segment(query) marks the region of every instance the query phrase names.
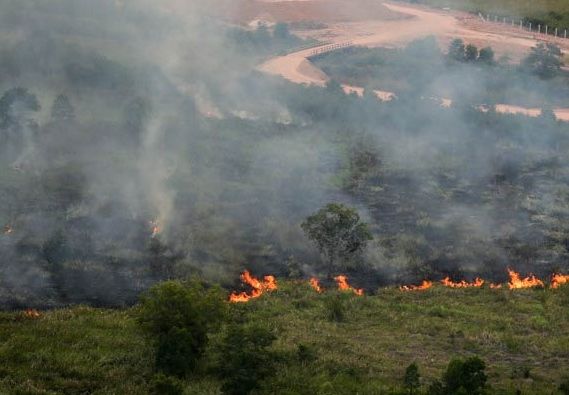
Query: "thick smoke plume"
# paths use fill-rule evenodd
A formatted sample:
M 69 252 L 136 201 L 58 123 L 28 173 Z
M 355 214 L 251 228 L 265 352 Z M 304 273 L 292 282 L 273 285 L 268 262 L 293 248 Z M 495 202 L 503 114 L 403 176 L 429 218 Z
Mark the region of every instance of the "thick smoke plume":
M 307 43 L 296 37 L 275 38 L 270 29 L 246 30 L 236 25 L 225 2 L 187 2 L 55 0 L 51 1 L 16 0 L 0 3 L 0 139 L 0 225 L 6 224 L 0 239 L 0 303 L 3 307 L 48 306 L 85 302 L 96 305 L 122 305 L 134 302 L 141 291 L 160 279 L 198 274 L 226 285 L 233 284 L 242 268 L 278 275 L 307 276 L 324 272 L 322 260 L 299 226 L 303 219 L 331 201 L 355 207 L 374 230 L 375 241 L 364 256 L 337 269 L 350 271 L 369 287 L 432 275 L 502 275 L 510 263 L 539 271 L 566 267 L 565 228 L 560 220 L 566 212 L 565 166 L 566 126 L 545 117 L 533 119 L 480 112 L 473 107 L 484 99 L 487 74 L 462 66 L 429 82 L 415 74 L 413 88 L 391 103 L 346 95 L 332 83 L 326 88 L 299 86 L 253 71 L 264 58 Z M 451 110 L 423 98 L 442 90 L 456 101 Z M 435 48 L 420 49 L 432 53 L 431 65 L 443 59 Z

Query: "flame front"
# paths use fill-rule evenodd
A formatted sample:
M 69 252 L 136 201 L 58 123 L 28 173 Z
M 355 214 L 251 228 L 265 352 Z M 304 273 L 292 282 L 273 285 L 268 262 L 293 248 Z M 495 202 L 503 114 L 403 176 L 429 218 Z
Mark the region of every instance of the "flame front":
M 552 289 L 557 289 L 561 286 L 565 284 L 569 284 L 569 275 L 554 274 L 552 277 L 551 286 Z
M 309 282 L 311 287 L 317 292 L 322 294 L 323 290 L 318 279 L 314 277 L 312 278 L 311 278 Z
M 441 281 L 442 284 L 447 287 L 454 288 L 479 288 L 483 286 L 485 282 L 484 280 L 480 278 L 476 278 L 473 282 L 467 282 L 463 280 L 459 282 L 454 282 L 448 277 L 447 277 Z
M 543 287 L 544 283 L 539 279 L 532 274 L 528 277 L 524 278 L 521 278 L 520 274 L 508 268 L 508 273 L 510 277 L 510 281 L 509 281 L 508 285 L 510 289 L 521 289 L 539 287 Z
M 35 309 L 26 309 L 23 313 L 24 317 L 31 319 L 36 319 L 41 317 L 41 313 L 37 310 Z
M 245 293 L 247 292 L 236 293 L 232 293 L 229 297 L 229 301 L 233 303 L 242 303 L 247 302 L 252 299 L 260 297 L 264 292 L 269 291 L 273 291 L 277 289 L 277 285 L 276 278 L 270 275 L 263 278 L 263 281 L 260 280 L 251 275 L 247 270 L 242 273 L 240 277 L 242 282 L 248 285 L 253 288 L 250 294 Z
M 402 286 L 401 285 L 400 290 L 405 291 L 421 291 L 429 289 L 433 286 L 433 282 L 425 280 L 424 280 L 421 285 L 412 285 Z
M 348 282 L 347 276 L 343 275 L 338 276 L 333 279 L 337 282 L 339 291 L 353 291 L 356 295 L 361 296 L 365 293 L 363 289 L 356 289 L 351 287 Z

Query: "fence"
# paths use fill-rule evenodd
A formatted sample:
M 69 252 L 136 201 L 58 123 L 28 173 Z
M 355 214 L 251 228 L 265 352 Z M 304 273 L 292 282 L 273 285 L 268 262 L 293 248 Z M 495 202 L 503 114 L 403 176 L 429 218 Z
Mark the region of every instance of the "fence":
M 351 47 L 355 44 L 351 41 L 340 43 L 335 44 L 327 45 L 315 48 L 310 52 L 310 56 L 313 56 L 322 54 L 326 53 L 345 48 Z
M 524 20 L 508 17 L 503 17 L 488 15 L 485 16 L 480 13 L 478 15 L 481 20 L 486 23 L 493 23 L 505 25 L 510 25 L 514 28 L 532 33 L 542 34 L 543 35 L 563 39 L 568 39 L 568 29 L 551 28 L 547 25 L 536 24 L 537 26 L 531 22 L 524 22 Z

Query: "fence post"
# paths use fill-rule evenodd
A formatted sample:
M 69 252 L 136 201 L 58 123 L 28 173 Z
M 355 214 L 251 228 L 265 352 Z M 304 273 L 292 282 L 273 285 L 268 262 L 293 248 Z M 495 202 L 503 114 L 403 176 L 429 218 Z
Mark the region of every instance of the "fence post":
M 539 23 L 538 28 L 538 33 L 541 34 L 541 26 Z
M 530 21 L 529 26 L 529 30 L 531 33 L 532 29 L 532 24 Z
M 565 29 L 564 34 L 564 38 L 567 39 L 567 29 Z
M 547 36 L 548 32 L 548 25 L 546 25 L 545 35 L 546 34 Z

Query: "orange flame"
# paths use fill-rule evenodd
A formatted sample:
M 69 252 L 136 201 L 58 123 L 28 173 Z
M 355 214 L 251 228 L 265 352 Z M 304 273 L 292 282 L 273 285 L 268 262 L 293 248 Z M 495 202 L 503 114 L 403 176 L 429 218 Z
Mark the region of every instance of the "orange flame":
M 491 285 L 490 283 L 490 288 L 493 289 L 500 289 L 502 288 L 502 284 L 496 284 L 492 283 Z
M 309 282 L 311 287 L 317 292 L 322 294 L 323 290 L 318 279 L 314 277 L 312 278 L 311 278 Z
M 270 275 L 264 277 L 263 281 L 260 280 L 252 276 L 247 270 L 242 273 L 240 277 L 243 283 L 248 285 L 253 288 L 250 295 L 245 292 L 237 293 L 232 293 L 229 297 L 229 301 L 233 303 L 242 303 L 247 302 L 252 299 L 260 297 L 264 292 L 269 291 L 273 291 L 277 289 L 277 285 L 276 278 Z
M 23 313 L 24 317 L 31 319 L 35 319 L 40 318 L 41 315 L 39 311 L 35 309 L 26 309 Z
M 343 275 L 340 275 L 334 278 L 338 285 L 338 289 L 341 291 L 353 291 L 356 295 L 361 296 L 365 293 L 363 289 L 359 289 L 353 288 L 349 285 L 348 281 L 347 276 Z
M 520 274 L 508 268 L 508 273 L 510 277 L 510 281 L 509 281 L 508 285 L 510 289 L 519 289 L 539 287 L 543 287 L 544 283 L 540 279 L 536 278 L 532 273 L 530 276 L 525 278 L 521 278 Z
M 154 238 L 158 236 L 161 232 L 161 228 L 160 223 L 158 220 L 153 220 L 155 221 L 150 221 L 150 224 L 152 228 L 152 233 L 151 237 Z
M 402 291 L 421 291 L 429 289 L 434 285 L 431 281 L 424 280 L 421 285 L 415 285 L 401 286 L 400 289 Z
M 467 282 L 463 280 L 459 282 L 454 282 L 448 277 L 447 277 L 441 281 L 442 284 L 447 287 L 454 288 L 479 288 L 483 286 L 485 282 L 484 280 L 480 278 L 476 278 L 473 282 Z
M 551 286 L 552 289 L 557 289 L 564 284 L 569 284 L 569 275 L 554 274 L 552 277 Z

